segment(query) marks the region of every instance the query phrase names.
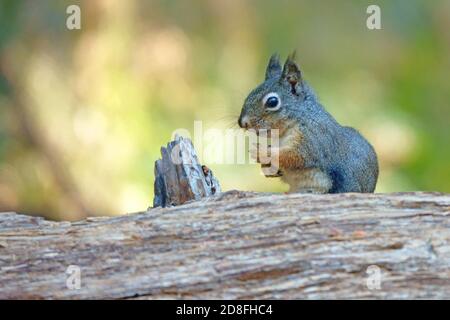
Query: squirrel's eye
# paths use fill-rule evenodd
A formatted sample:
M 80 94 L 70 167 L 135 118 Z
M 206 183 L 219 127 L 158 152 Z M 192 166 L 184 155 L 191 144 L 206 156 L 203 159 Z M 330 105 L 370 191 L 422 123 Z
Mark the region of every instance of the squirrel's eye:
M 269 108 L 273 108 L 277 106 L 279 102 L 277 97 L 270 97 L 266 102 L 266 106 L 271 107 Z
M 271 111 L 275 111 L 279 109 L 281 104 L 280 105 L 280 100 L 278 94 L 274 93 L 270 93 L 266 95 L 263 100 L 263 103 L 266 108 Z

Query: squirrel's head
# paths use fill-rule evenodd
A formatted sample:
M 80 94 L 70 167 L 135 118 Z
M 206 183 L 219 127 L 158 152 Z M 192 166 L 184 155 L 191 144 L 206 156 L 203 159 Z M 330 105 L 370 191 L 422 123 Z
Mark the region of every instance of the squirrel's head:
M 306 96 L 306 86 L 302 78 L 302 74 L 294 59 L 295 52 L 287 58 L 283 68 L 282 68 L 277 54 L 272 55 L 270 59 L 266 70 L 264 82 L 257 87 L 249 94 L 244 103 L 238 122 L 240 127 L 246 129 L 267 129 L 278 129 L 282 132 L 285 128 L 287 123 L 301 106 Z

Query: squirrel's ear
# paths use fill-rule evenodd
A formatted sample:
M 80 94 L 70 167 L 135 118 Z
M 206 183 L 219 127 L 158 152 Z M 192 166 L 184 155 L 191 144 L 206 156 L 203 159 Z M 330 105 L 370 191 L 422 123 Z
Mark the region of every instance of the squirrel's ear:
M 266 69 L 265 80 L 267 80 L 270 78 L 276 77 L 281 75 L 281 65 L 279 59 L 279 55 L 277 54 L 273 54 L 270 59 L 268 65 Z
M 294 94 L 297 94 L 297 90 L 299 84 L 300 85 L 302 81 L 302 75 L 301 71 L 299 67 L 294 60 L 295 58 L 295 50 L 287 59 L 284 65 L 281 80 L 283 81 L 287 81 L 291 88 L 291 92 Z

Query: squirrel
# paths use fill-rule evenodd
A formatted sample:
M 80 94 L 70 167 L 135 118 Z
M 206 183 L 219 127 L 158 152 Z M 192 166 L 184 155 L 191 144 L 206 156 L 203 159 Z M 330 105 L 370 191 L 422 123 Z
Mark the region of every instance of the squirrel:
M 240 127 L 247 130 L 252 129 L 256 131 L 278 129 L 279 141 L 278 147 L 271 150 L 273 160 L 276 155 L 278 163 L 278 174 L 265 176 L 277 176 L 290 186 L 289 192 L 312 193 L 336 193 L 353 192 L 372 193 L 375 189 L 379 172 L 377 156 L 373 147 L 355 128 L 340 125 L 324 108 L 319 102 L 313 90 L 303 78 L 303 74 L 295 61 L 295 52 L 289 56 L 282 69 L 278 54 L 272 55 L 267 66 L 264 82 L 251 91 L 244 103 L 238 121 Z

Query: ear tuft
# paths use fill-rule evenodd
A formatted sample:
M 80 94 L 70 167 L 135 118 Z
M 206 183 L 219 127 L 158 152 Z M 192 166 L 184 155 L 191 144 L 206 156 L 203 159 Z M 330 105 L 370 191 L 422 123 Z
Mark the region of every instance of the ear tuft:
M 265 80 L 267 80 L 271 78 L 278 77 L 280 76 L 282 71 L 281 66 L 279 59 L 279 55 L 276 53 L 272 55 L 269 61 L 268 65 L 266 69 Z
M 289 55 L 284 65 L 282 75 L 282 81 L 287 81 L 288 83 L 291 87 L 291 91 L 293 94 L 297 94 L 297 85 L 301 83 L 302 79 L 302 74 L 299 67 L 295 61 L 295 57 L 296 53 L 295 51 L 290 55 Z

